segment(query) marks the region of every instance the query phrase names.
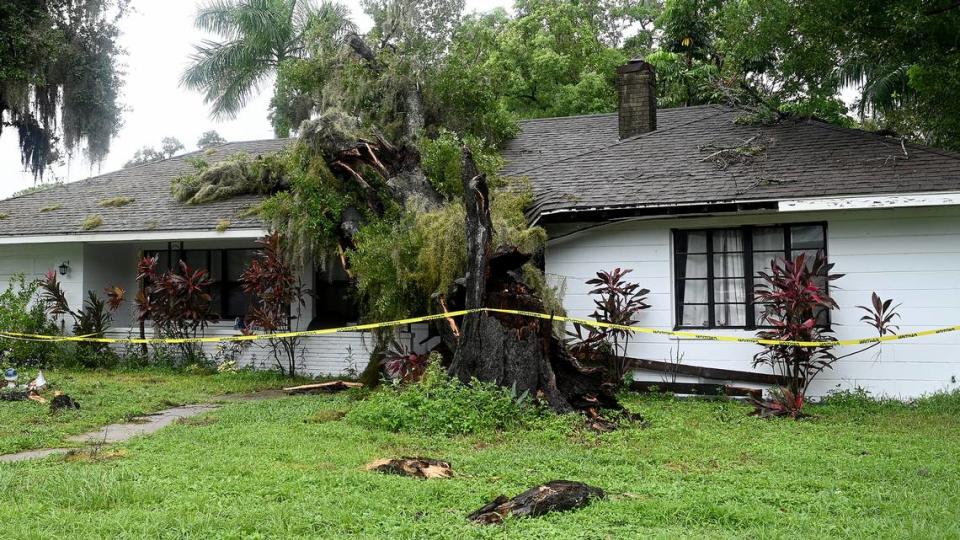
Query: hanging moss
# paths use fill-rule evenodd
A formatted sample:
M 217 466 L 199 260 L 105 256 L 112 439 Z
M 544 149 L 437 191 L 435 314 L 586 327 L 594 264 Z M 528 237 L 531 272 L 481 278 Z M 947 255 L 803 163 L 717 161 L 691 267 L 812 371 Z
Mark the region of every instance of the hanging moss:
M 154 230 L 158 228 L 159 224 L 159 222 L 155 220 L 152 220 L 145 223 L 145 229 L 148 230 Z
M 63 206 L 59 204 L 52 204 L 43 207 L 39 209 L 40 214 L 41 213 L 46 213 L 55 211 L 59 210 L 63 208 Z
M 253 157 L 245 153 L 238 153 L 223 161 L 212 164 L 200 159 L 190 160 L 195 172 L 176 177 L 171 183 L 171 192 L 176 200 L 189 204 L 203 204 L 243 195 L 268 195 L 288 188 L 289 184 L 286 177 L 287 163 L 287 152 L 276 152 Z
M 226 231 L 230 226 L 231 222 L 227 219 L 222 219 L 218 221 L 216 227 L 216 231 L 221 233 Z
M 122 207 L 130 204 L 136 200 L 129 197 L 118 196 L 120 197 L 115 197 L 101 200 L 97 203 L 103 207 Z
M 81 225 L 84 231 L 89 231 L 97 228 L 103 225 L 104 223 L 103 217 L 97 214 L 93 214 L 87 216 L 84 220 Z
M 400 318 L 427 311 L 429 298 L 435 293 L 446 293 L 452 283 L 463 275 L 466 265 L 466 239 L 464 233 L 465 210 L 460 202 L 451 202 L 432 212 L 417 213 L 407 212 L 398 219 L 377 221 L 364 226 L 357 237 L 357 250 L 349 254 L 350 265 L 356 275 L 359 292 L 369 320 Z M 524 212 L 533 194 L 523 185 L 511 185 L 494 192 L 491 203 L 491 217 L 495 228 L 494 245 L 506 244 L 515 245 L 523 252 L 532 254 L 541 249 L 546 241 L 546 233 L 541 227 L 528 227 Z M 540 271 L 531 264 L 524 268 L 532 285 L 542 288 L 548 298 L 555 297 Z M 559 312 L 562 308 L 558 299 L 550 305 Z
M 6 213 L 0 213 L 0 221 L 5 220 L 10 216 Z

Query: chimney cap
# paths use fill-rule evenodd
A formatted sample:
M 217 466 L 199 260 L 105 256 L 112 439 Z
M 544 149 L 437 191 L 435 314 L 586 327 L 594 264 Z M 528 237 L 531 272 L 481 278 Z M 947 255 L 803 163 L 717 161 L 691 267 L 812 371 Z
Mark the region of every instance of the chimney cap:
M 629 60 L 627 63 L 617 68 L 617 73 L 626 73 L 640 71 L 654 71 L 654 67 L 642 58 L 638 57 Z

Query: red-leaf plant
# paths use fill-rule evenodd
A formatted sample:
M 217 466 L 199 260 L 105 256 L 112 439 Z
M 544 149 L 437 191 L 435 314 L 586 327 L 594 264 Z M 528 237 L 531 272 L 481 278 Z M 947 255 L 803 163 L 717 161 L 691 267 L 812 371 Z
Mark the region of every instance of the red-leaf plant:
M 45 306 L 48 314 L 55 320 L 69 315 L 74 321 L 72 329 L 75 336 L 102 337 L 113 321 L 113 314 L 124 301 L 125 291 L 121 286 L 105 287 L 106 301 L 102 299 L 93 291 L 88 291 L 88 297 L 84 302 L 82 308 L 75 311 L 70 308 L 67 298 L 57 278 L 57 274 L 53 269 L 46 273 L 45 277 L 38 282 L 40 290 L 40 300 Z M 84 351 L 102 352 L 107 348 L 107 344 L 91 342 L 81 342 L 77 345 Z M 94 360 L 94 356 L 80 354 L 81 359 Z
M 291 331 L 291 320 L 299 319 L 305 304 L 304 298 L 308 292 L 301 284 L 283 250 L 280 234 L 274 232 L 259 241 L 261 249 L 241 276 L 240 280 L 243 290 L 253 298 L 246 319 L 247 326 L 252 332 L 261 331 L 269 335 Z M 282 373 L 288 376 L 294 376 L 305 353 L 305 349 L 302 345 L 303 337 L 293 336 L 268 338 L 268 342 L 275 364 Z
M 633 270 L 616 268 L 612 272 L 602 271 L 597 273 L 597 277 L 585 282 L 594 287 L 589 293 L 594 296 L 595 311 L 590 316 L 598 322 L 622 326 L 633 326 L 636 322 L 635 317 L 641 311 L 650 307 L 646 302 L 646 296 L 650 291 L 633 282 L 627 281 L 624 277 Z M 572 352 L 579 357 L 589 360 L 606 359 L 616 383 L 621 383 L 630 369 L 627 351 L 633 332 L 624 328 L 592 327 L 574 323 L 574 332 L 567 333 L 577 341 L 571 347 Z
M 138 266 L 138 279 L 142 285 L 136 299 L 138 321 L 144 323 L 149 319 L 161 336 L 180 339 L 189 339 L 202 336 L 208 324 L 219 321 L 219 316 L 214 308 L 211 290 L 212 281 L 207 270 L 191 268 L 184 260 L 179 262 L 178 271 L 171 270 L 163 272 L 157 270 L 158 257 L 143 257 Z M 177 344 L 186 362 L 197 362 L 205 359 L 200 343 L 187 342 Z
M 421 379 L 426 369 L 429 359 L 429 355 L 419 355 L 411 351 L 410 348 L 400 341 L 394 338 L 383 359 L 382 364 L 388 376 L 395 381 L 404 382 L 415 382 Z
M 836 341 L 830 329 L 821 324 L 817 319 L 839 306 L 828 292 L 828 284 L 844 275 L 830 272 L 834 265 L 827 262 L 822 252 L 818 252 L 811 261 L 802 253 L 792 260 L 775 260 L 771 262 L 771 271 L 758 273 L 762 281 L 755 289 L 756 300 L 766 306 L 764 322 L 773 328 L 758 331 L 757 338 L 780 341 L 830 342 Z M 754 356 L 753 365 L 770 365 L 786 382 L 786 386 L 770 391 L 770 399 L 753 403 L 759 416 L 790 416 L 795 418 L 801 415 L 810 383 L 823 371 L 830 368 L 838 360 L 864 351 L 880 344 L 876 343 L 867 347 L 842 356 L 835 355 L 831 344 L 812 347 L 788 345 L 764 345 L 764 349 Z M 869 314 L 861 318 L 875 328 L 881 336 L 895 332 L 896 328 L 891 321 L 899 316 L 891 306 L 892 300 L 883 301 L 875 292 L 873 298 L 873 310 L 859 305 Z

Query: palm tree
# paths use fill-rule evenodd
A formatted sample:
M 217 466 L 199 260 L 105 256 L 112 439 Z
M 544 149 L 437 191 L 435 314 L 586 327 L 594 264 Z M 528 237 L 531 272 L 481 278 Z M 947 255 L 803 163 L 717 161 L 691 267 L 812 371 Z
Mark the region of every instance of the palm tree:
M 257 89 L 285 60 L 307 57 L 306 40 L 310 31 L 315 27 L 326 33 L 333 31 L 342 36 L 354 29 L 353 23 L 348 20 L 349 12 L 343 5 L 325 1 L 318 6 L 314 0 L 212 0 L 198 10 L 195 22 L 197 28 L 221 36 L 221 41 L 205 40 L 195 46 L 195 52 L 191 56 L 191 64 L 182 75 L 181 84 L 185 87 L 203 92 L 205 103 L 210 104 L 212 116 L 217 119 L 233 118 Z M 289 136 L 289 130 L 285 129 L 276 136 Z

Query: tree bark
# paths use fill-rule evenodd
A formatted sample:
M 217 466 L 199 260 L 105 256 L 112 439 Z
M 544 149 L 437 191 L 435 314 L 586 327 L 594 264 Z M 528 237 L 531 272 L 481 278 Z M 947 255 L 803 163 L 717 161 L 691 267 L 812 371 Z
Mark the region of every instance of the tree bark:
M 600 408 L 620 408 L 613 394 L 613 387 L 604 383 L 603 369 L 584 368 L 569 353 L 552 331 L 552 322 L 524 316 L 485 312 L 464 315 L 453 359 L 447 374 L 467 384 L 473 379 L 492 382 L 520 393 L 525 391 L 545 401 L 557 412 L 567 412 L 577 409 L 597 418 Z M 447 298 L 451 309 L 476 309 L 484 307 L 542 312 L 546 309 L 541 298 L 523 279 L 523 267 L 531 258 L 508 246 L 492 251 L 493 227 L 490 215 L 490 196 L 486 177 L 479 173 L 469 148 L 463 148 L 462 179 L 466 212 L 465 227 L 467 238 L 467 266 L 465 278 L 452 289 Z

